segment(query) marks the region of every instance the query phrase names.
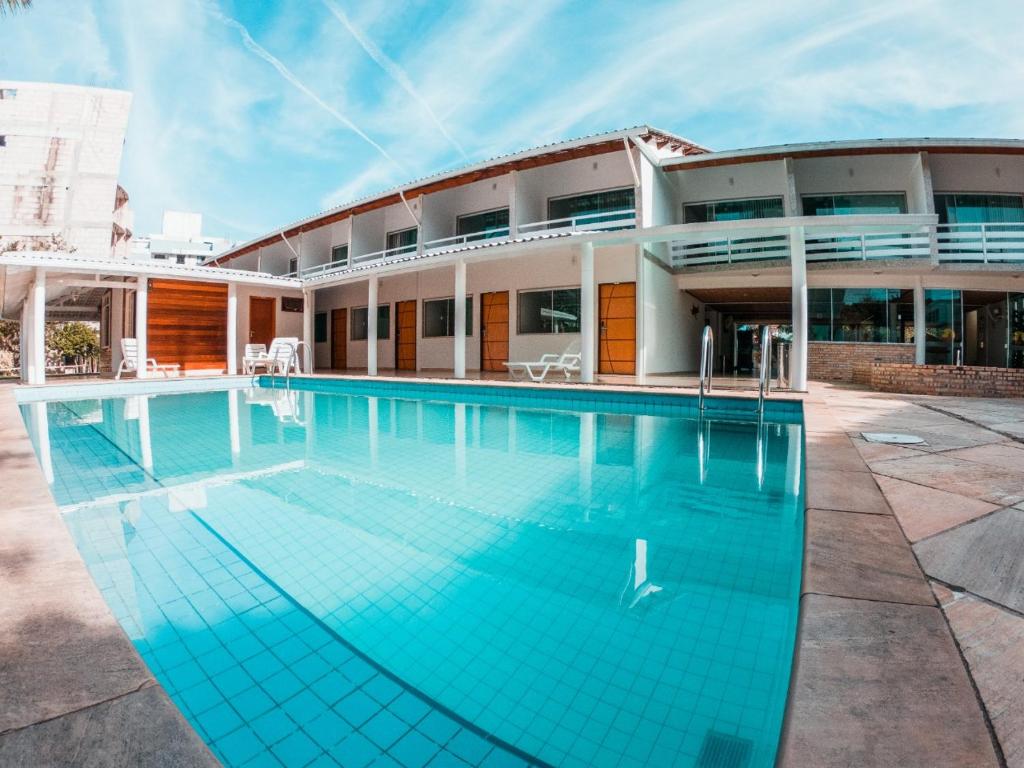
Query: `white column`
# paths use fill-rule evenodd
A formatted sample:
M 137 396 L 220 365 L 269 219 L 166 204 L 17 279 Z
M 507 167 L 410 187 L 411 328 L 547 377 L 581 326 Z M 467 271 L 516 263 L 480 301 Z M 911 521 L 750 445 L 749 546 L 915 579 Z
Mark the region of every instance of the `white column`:
M 915 364 L 924 365 L 926 361 L 926 342 L 927 338 L 926 331 L 926 309 L 925 292 L 921 278 L 917 277 L 914 289 L 914 328 L 915 350 Z
M 306 287 L 303 291 L 303 340 L 307 346 L 307 352 L 309 356 L 309 369 L 306 373 L 312 374 L 315 369 L 315 353 L 314 322 L 315 302 L 313 289 Z M 305 357 L 299 362 L 305 371 L 306 364 Z
M 32 428 L 35 434 L 36 444 L 38 451 L 39 463 L 43 471 L 47 483 L 52 485 L 54 481 L 54 472 L 53 468 L 50 438 L 48 430 L 48 419 L 47 404 L 42 401 L 29 404 Z
M 240 453 L 240 436 L 238 390 L 228 390 L 227 393 L 230 443 L 233 463 L 236 463 Z
M 790 231 L 792 297 L 792 316 L 793 338 L 790 362 L 791 372 L 791 388 L 796 391 L 806 391 L 808 378 L 808 307 L 805 240 L 803 227 L 792 227 Z
M 31 303 L 27 296 L 22 306 L 19 330 L 19 346 L 20 378 L 23 383 L 28 383 L 29 380 L 30 356 L 29 352 L 30 348 L 29 339 L 32 331 L 31 312 Z
M 646 384 L 647 378 L 646 319 L 646 300 L 647 282 L 646 278 L 647 266 L 644 253 L 645 245 L 640 243 L 636 248 L 635 266 L 636 282 L 636 331 L 635 354 L 635 375 L 637 384 Z
M 518 191 L 518 173 L 515 169 L 509 172 L 509 188 L 508 197 L 509 219 L 509 236 L 512 240 L 518 237 L 518 207 L 517 203 Z
M 235 375 L 238 371 L 237 349 L 238 343 L 238 308 L 237 285 L 232 282 L 228 284 L 227 303 L 227 375 Z
M 464 379 L 466 375 L 466 294 L 467 268 L 465 260 L 459 259 L 455 265 L 454 298 L 454 377 L 458 379 Z
M 581 294 L 581 379 L 584 383 L 593 383 L 595 376 L 596 329 L 595 319 L 596 295 L 593 243 L 585 243 L 580 246 Z
M 45 382 L 45 312 L 46 274 L 44 269 L 37 269 L 34 282 L 29 297 L 31 303 L 30 318 L 31 332 L 28 353 L 29 357 L 28 384 L 41 384 Z
M 147 341 L 148 329 L 148 278 L 139 277 L 136 290 L 135 326 L 138 355 L 138 367 L 137 378 L 147 378 L 147 371 L 148 345 Z
M 377 325 L 378 315 L 377 311 L 379 278 L 374 274 L 369 277 L 368 284 L 367 329 L 367 374 L 375 377 L 378 373 L 378 342 L 378 329 Z

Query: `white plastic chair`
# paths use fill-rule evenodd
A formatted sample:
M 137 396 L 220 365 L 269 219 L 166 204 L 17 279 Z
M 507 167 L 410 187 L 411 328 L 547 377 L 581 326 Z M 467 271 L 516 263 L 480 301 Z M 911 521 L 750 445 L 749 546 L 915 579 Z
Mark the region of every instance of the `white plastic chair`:
M 269 350 L 263 356 L 253 357 L 249 362 L 249 369 L 246 369 L 248 373 L 254 373 L 256 367 L 263 367 L 269 373 L 277 373 L 284 374 L 288 372 L 289 366 L 293 364 L 293 356 L 299 342 L 298 337 L 277 337 L 272 340 Z M 298 358 L 294 355 L 294 369 L 296 373 L 300 372 Z
M 139 354 L 137 338 L 121 338 L 122 359 L 117 372 L 115 378 L 120 379 L 123 373 L 139 373 Z M 145 372 L 161 373 L 166 377 L 172 374 L 176 376 L 180 375 L 180 364 L 158 364 L 155 358 L 147 358 L 143 363 Z
M 253 374 L 257 366 L 263 365 L 265 368 L 267 357 L 267 348 L 265 344 L 246 344 L 242 361 L 243 374 Z

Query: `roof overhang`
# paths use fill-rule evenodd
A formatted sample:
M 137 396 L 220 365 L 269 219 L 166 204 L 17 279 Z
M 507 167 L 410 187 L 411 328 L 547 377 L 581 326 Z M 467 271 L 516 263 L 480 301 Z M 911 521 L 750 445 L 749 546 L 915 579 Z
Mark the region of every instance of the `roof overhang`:
M 684 171 L 712 167 L 772 161 L 787 158 L 801 159 L 840 156 L 885 155 L 927 152 L 934 154 L 971 154 L 1024 155 L 1024 140 L 1004 139 L 973 139 L 905 138 L 822 142 L 779 145 L 708 153 L 698 156 L 670 157 L 660 160 L 661 167 L 666 171 Z
M 197 282 L 224 283 L 301 291 L 303 282 L 296 278 L 277 277 L 266 273 L 202 266 L 195 266 L 149 262 L 130 262 L 80 256 L 72 253 L 49 251 L 17 251 L 0 253 L 0 317 L 16 318 L 34 277 L 35 269 L 44 269 L 55 285 L 75 283 L 75 287 L 90 286 L 102 289 L 104 281 L 110 282 L 112 287 L 124 287 L 126 281 L 150 278 L 173 279 Z M 75 282 L 65 278 L 76 276 L 84 279 Z

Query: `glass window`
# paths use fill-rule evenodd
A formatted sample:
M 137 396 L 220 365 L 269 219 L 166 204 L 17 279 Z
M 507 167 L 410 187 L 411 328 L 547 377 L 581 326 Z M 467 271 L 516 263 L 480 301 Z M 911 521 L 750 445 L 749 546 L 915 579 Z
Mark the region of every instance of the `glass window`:
M 454 336 L 455 309 L 454 298 L 423 300 L 423 338 L 450 337 Z M 466 336 L 472 336 L 472 297 L 466 297 Z
M 935 195 L 935 207 L 941 224 L 974 223 L 1024 223 L 1024 197 L 1017 195 L 944 193 Z
M 783 201 L 781 197 L 722 201 L 690 204 L 684 205 L 684 223 L 696 223 L 763 218 L 784 217 Z
M 635 209 L 635 190 L 631 187 L 622 189 L 590 193 L 581 195 L 553 198 L 548 201 L 548 220 L 580 218 L 579 224 L 597 224 L 615 219 L 615 217 L 600 215 Z M 562 224 L 554 226 L 565 226 Z
M 348 266 L 348 256 L 349 248 L 347 243 L 342 245 L 337 245 L 332 247 L 331 252 L 331 263 L 337 266 Z
M 315 343 L 326 343 L 328 339 L 327 336 L 327 312 L 321 312 L 314 315 L 314 339 Z
M 358 307 L 351 310 L 350 323 L 350 337 L 352 341 L 364 341 L 368 339 L 368 312 L 367 307 Z M 377 334 L 377 340 L 390 339 L 390 304 L 378 305 Z
M 6 145 L 6 136 L 4 135 L 0 135 L 0 147 L 5 147 Z
M 0 91 L 0 100 L 10 100 L 16 98 L 18 92 L 16 88 L 2 88 Z
M 518 293 L 518 333 L 523 334 L 577 333 L 580 329 L 581 291 L 577 288 L 536 291 L 526 291 Z
M 401 249 L 413 247 L 417 244 L 417 237 L 418 231 L 416 227 L 393 232 L 387 234 L 386 243 L 386 249 L 390 251 L 396 249 Z
M 961 292 L 956 290 L 934 289 L 925 291 L 926 344 L 926 364 L 953 364 L 956 360 L 956 350 L 962 339 L 963 317 Z
M 298 270 L 298 257 L 293 257 L 289 259 L 288 266 L 288 274 L 296 274 Z
M 802 197 L 803 211 L 805 216 L 868 214 L 903 214 L 907 212 L 906 199 L 904 193 L 870 193 L 866 194 L 818 195 Z
M 809 339 L 813 341 L 831 341 L 831 289 L 808 289 L 808 317 Z
M 509 208 L 501 209 L 459 216 L 456 223 L 456 235 L 469 235 L 467 241 L 507 236 L 509 232 Z
M 1008 346 L 1007 365 L 1011 368 L 1024 368 L 1024 293 L 1010 293 L 1008 297 Z
M 809 339 L 815 341 L 890 343 L 911 343 L 913 339 L 913 292 L 880 288 L 839 288 L 835 289 L 808 289 L 808 302 Z

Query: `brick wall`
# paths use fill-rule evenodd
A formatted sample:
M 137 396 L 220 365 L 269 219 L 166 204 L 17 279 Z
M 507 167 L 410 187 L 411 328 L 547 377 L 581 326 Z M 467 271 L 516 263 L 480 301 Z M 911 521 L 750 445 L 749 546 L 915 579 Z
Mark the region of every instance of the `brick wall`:
M 843 342 L 809 342 L 808 375 L 811 380 L 866 384 L 870 381 L 871 366 L 876 363 L 905 363 L 912 364 L 914 360 L 914 346 L 909 344 Z
M 878 363 L 871 365 L 869 386 L 877 391 L 911 394 L 986 397 L 1024 397 L 1024 370 L 993 367 L 938 365 L 924 365 Z

